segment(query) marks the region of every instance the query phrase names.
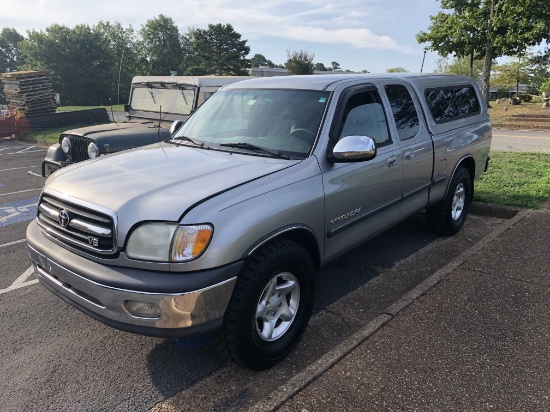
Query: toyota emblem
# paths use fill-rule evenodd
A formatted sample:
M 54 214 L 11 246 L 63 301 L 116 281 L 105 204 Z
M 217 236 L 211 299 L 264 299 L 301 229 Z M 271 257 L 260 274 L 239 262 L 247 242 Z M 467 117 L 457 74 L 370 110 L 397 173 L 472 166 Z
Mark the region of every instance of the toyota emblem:
M 70 221 L 70 217 L 67 211 L 65 210 L 61 210 L 59 213 L 58 220 L 59 224 L 63 227 L 67 227 L 69 225 Z

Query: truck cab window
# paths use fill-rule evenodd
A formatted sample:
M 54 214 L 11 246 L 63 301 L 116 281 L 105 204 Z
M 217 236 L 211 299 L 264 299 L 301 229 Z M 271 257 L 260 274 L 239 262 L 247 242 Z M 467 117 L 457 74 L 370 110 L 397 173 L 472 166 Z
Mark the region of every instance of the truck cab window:
M 352 135 L 369 136 L 376 142 L 377 147 L 382 147 L 392 143 L 388 129 L 387 120 L 382 105 L 378 96 L 374 91 L 368 91 L 355 94 L 350 97 L 346 104 L 339 132 L 339 139 L 343 137 Z
M 418 133 L 419 127 L 419 119 L 413 99 L 406 87 L 402 85 L 388 85 L 384 87 L 389 100 L 400 140 L 403 141 L 414 137 Z

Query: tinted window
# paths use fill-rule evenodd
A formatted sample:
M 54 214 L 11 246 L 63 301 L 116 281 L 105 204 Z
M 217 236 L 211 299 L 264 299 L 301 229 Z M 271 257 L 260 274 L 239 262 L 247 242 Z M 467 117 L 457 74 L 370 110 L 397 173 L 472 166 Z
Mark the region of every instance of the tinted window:
M 474 114 L 480 112 L 480 105 L 476 94 L 474 90 L 470 85 L 465 87 L 461 87 L 434 89 L 428 89 L 426 92 L 426 98 L 431 112 L 434 119 L 437 123 L 443 123 L 454 119 L 458 117 L 462 117 Z
M 476 113 L 480 111 L 480 107 L 479 102 L 473 88 L 469 87 L 465 87 L 460 89 L 455 89 L 455 100 L 459 114 L 460 115 L 468 114 L 472 113 Z
M 419 129 L 419 118 L 412 97 L 406 87 L 402 85 L 389 85 L 385 87 L 386 93 L 389 99 L 394 119 L 398 130 L 399 138 L 402 140 L 410 139 L 416 135 Z

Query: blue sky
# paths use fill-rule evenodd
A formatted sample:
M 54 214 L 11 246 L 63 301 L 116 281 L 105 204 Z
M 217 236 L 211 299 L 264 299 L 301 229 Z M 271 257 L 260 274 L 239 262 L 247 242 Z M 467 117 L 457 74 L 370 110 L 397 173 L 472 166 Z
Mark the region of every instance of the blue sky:
M 304 50 L 315 54 L 314 62 L 319 62 L 329 65 L 333 61 L 339 62 L 341 68 L 356 71 L 367 70 L 374 73 L 385 72 L 387 68 L 402 67 L 411 72 L 418 72 L 422 63 L 424 45 L 417 44 L 415 36 L 420 30 L 427 30 L 430 23 L 429 15 L 435 15 L 440 9 L 440 3 L 435 0 L 301 0 L 234 1 L 228 0 L 166 0 L 154 2 L 147 0 L 84 1 L 64 0 L 5 0 L 0 8 L 0 27 L 13 27 L 24 35 L 29 29 L 42 30 L 54 23 L 63 24 L 70 27 L 82 23 L 93 25 L 100 21 L 120 22 L 124 26 L 132 25 L 137 31 L 150 19 L 162 14 L 172 17 L 181 33 L 186 33 L 189 27 L 206 28 L 209 23 L 229 23 L 246 39 L 251 51 L 249 58 L 257 52 L 276 63 L 283 64 L 287 59 L 287 50 Z M 436 66 L 437 54 L 427 51 L 423 72 L 432 72 Z

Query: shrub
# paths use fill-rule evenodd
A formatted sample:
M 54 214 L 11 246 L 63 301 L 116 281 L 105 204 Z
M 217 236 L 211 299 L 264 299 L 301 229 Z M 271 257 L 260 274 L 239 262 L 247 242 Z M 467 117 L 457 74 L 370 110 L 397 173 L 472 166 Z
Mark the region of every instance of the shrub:
M 522 101 L 525 102 L 531 102 L 532 98 L 533 97 L 529 94 L 520 94 L 519 96 Z
M 539 90 L 541 94 L 544 92 L 550 92 L 550 78 L 548 78 L 542 83 L 539 89 Z

